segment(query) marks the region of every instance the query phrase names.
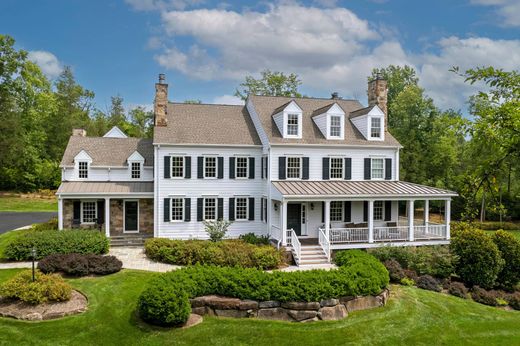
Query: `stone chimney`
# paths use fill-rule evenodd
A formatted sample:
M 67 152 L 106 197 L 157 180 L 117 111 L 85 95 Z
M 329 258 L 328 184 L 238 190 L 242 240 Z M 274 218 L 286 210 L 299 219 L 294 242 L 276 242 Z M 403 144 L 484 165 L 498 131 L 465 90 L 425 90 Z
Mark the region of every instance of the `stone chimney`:
M 384 112 L 385 116 L 384 117 L 385 130 L 386 132 L 388 123 L 387 102 L 387 97 L 388 91 L 387 86 L 387 82 L 379 72 L 374 80 L 369 81 L 367 94 L 368 96 L 368 103 L 369 107 L 374 107 L 372 106 L 378 105 L 380 109 Z
M 331 99 L 336 100 L 341 99 L 341 97 L 340 97 L 338 92 L 332 92 L 331 95 Z
M 84 129 L 73 129 L 72 132 L 72 136 L 77 136 L 86 137 L 87 133 L 88 132 Z
M 159 74 L 159 82 L 155 84 L 155 88 L 156 94 L 155 92 L 154 109 L 154 126 L 167 126 L 167 117 L 168 91 L 168 84 L 165 83 L 165 74 Z

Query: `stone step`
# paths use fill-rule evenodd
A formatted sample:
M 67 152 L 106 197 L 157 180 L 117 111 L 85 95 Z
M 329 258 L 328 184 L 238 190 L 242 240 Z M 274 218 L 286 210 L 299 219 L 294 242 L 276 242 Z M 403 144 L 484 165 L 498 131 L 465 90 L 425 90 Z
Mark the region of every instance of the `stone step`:
M 326 260 L 327 258 L 328 257 L 323 254 L 320 254 L 316 255 L 304 256 L 302 255 L 300 259 L 303 260 L 320 260 L 324 259 Z
M 298 262 L 298 264 L 299 266 L 308 265 L 327 264 L 328 264 L 328 262 L 325 258 L 325 260 L 302 260 Z

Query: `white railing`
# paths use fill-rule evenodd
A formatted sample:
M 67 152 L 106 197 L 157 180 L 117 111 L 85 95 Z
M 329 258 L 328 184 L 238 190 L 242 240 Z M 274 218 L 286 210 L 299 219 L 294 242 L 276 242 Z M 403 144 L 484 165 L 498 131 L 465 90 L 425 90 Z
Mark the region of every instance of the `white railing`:
M 428 224 L 428 226 L 422 225 L 414 226 L 414 236 L 415 240 L 419 240 L 440 239 L 446 239 L 446 225 L 438 224 Z
M 282 233 L 281 228 L 274 225 L 271 225 L 271 238 L 277 241 L 277 247 L 279 250 L 282 240 Z
M 389 241 L 405 241 L 409 239 L 409 233 L 408 235 L 409 230 L 407 226 L 398 226 L 394 227 L 374 227 L 374 242 Z
M 287 246 L 291 246 L 292 244 L 292 229 L 288 229 L 290 230 L 286 230 L 286 242 Z
M 321 228 L 320 227 L 318 231 L 319 239 L 319 243 L 325 253 L 327 257 L 327 261 L 330 262 L 331 257 L 330 242 L 328 238 L 325 233 L 325 231 Z
M 291 245 L 294 251 L 296 258 L 297 265 L 301 258 L 301 244 L 294 230 L 292 229 L 290 229 L 291 237 Z
M 369 233 L 368 228 L 330 228 L 330 243 L 364 243 L 368 242 L 369 238 Z

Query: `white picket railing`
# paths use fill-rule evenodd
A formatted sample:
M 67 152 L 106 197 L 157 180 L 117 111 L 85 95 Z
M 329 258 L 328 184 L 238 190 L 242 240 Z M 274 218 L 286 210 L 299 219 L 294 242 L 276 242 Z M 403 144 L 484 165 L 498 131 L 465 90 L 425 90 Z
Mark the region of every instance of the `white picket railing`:
M 291 237 L 291 245 L 294 251 L 296 257 L 296 261 L 297 263 L 300 261 L 301 257 L 301 244 L 294 230 L 292 229 L 290 229 Z
M 369 232 L 368 228 L 330 228 L 330 243 L 363 243 L 368 242 L 369 238 Z
M 446 225 L 438 224 L 428 224 L 428 226 L 422 225 L 414 226 L 414 236 L 415 240 L 419 240 L 440 239 L 446 239 Z
M 319 243 L 325 253 L 327 257 L 327 261 L 330 262 L 331 258 L 330 242 L 328 238 L 325 233 L 325 230 L 321 228 L 320 227 L 318 231 L 319 237 Z
M 407 226 L 398 226 L 394 227 L 374 227 L 374 242 L 393 241 L 405 241 L 409 239 L 409 233 L 408 235 L 409 230 Z
M 286 230 L 286 242 L 287 246 L 291 246 L 292 244 L 292 229 L 288 229 L 290 230 Z
M 282 238 L 283 233 L 280 227 L 273 225 L 271 225 L 271 238 L 277 241 L 277 247 L 280 248 L 280 245 L 283 239 Z

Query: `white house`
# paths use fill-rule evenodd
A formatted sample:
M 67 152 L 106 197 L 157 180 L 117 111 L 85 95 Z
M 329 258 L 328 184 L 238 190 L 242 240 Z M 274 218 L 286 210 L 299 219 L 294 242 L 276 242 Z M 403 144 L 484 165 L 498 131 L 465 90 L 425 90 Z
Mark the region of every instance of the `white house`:
M 386 104 L 387 86 L 385 79 L 377 78 L 368 84 L 369 107 L 363 107 L 357 100 L 278 97 L 249 95 L 245 105 L 186 104 L 168 102 L 168 87 L 162 75 L 156 86 L 154 140 L 129 138 L 119 129 L 113 128 L 102 138 L 87 137 L 83 130 L 76 130 L 70 140 L 61 163 L 63 181 L 58 191 L 60 228 L 79 227 L 98 225 L 110 237 L 135 234 L 184 239 L 202 239 L 207 237 L 202 220 L 228 219 L 233 221 L 228 234 L 233 237 L 250 232 L 271 237 L 280 246 L 290 246 L 297 262 L 301 264 L 329 261 L 331 249 L 378 247 L 389 244 L 402 246 L 409 245 L 448 244 L 450 237 L 450 202 L 455 192 L 399 181 L 399 151 L 402 147 L 387 130 Z M 443 223 L 434 223 L 429 220 L 429 201 L 442 201 Z M 415 206 L 419 203 L 424 211 L 420 220 L 415 217 Z

